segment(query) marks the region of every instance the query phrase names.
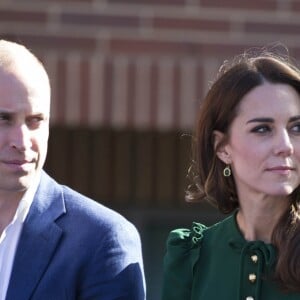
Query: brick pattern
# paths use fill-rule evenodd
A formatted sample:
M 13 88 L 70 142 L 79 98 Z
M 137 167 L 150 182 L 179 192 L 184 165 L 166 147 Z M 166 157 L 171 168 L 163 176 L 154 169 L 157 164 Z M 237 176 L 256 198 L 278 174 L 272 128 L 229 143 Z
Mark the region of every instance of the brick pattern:
M 286 45 L 296 60 L 300 60 L 300 6 L 298 0 L 266 0 L 262 1 L 218 0 L 112 0 L 101 1 L 93 0 L 74 1 L 70 0 L 22 0 L 3 0 L 0 4 L 0 37 L 23 42 L 38 54 L 49 72 L 53 89 L 52 125 L 61 125 L 156 130 L 190 130 L 193 126 L 197 107 L 222 61 L 252 47 L 257 47 L 280 42 Z

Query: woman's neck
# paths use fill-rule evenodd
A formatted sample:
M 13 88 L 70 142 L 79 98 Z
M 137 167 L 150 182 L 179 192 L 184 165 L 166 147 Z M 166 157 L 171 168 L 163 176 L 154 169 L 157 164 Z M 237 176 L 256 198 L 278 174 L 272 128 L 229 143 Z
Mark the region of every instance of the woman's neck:
M 285 212 L 289 205 L 288 198 L 269 198 L 267 199 L 260 199 L 260 201 L 240 201 L 240 209 L 237 214 L 237 223 L 245 239 L 249 241 L 260 240 L 270 244 L 273 231 L 281 216 Z

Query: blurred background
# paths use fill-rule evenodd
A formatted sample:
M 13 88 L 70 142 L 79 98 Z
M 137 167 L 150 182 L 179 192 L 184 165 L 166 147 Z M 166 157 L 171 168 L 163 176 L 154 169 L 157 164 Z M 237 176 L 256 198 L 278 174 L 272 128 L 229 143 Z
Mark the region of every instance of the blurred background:
M 48 157 L 45 169 L 60 182 L 64 183 L 123 214 L 138 227 L 142 239 L 149 300 L 158 300 L 161 288 L 162 263 L 167 235 L 172 228 L 189 226 L 193 220 L 209 225 L 223 217 L 207 204 L 187 204 L 184 200 L 184 191 L 187 184 L 186 173 L 190 159 L 191 135 L 197 109 L 202 98 L 222 62 L 249 48 L 281 43 L 287 46 L 291 55 L 300 63 L 300 0 L 295 0 L 89 0 L 0 0 L 0 37 L 25 44 L 43 61 L 49 74 L 52 87 L 52 115 Z

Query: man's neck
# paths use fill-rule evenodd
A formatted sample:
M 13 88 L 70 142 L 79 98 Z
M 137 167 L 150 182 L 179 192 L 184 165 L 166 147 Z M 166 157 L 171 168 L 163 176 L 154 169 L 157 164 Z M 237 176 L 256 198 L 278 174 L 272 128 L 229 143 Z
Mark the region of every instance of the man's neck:
M 14 197 L 9 197 L 8 195 L 6 199 L 5 200 L 3 195 L 0 196 L 0 235 L 1 235 L 3 231 L 12 220 L 14 216 L 24 193 L 23 191 L 23 193 Z

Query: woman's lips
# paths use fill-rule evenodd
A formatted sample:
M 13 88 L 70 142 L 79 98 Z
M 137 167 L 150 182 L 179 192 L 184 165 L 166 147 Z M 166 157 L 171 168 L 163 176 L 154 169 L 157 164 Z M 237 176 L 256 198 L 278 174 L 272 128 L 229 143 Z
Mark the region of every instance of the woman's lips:
M 274 166 L 276 167 L 268 168 L 267 171 L 273 172 L 279 174 L 285 175 L 289 175 L 294 169 L 294 168 L 287 166 Z

